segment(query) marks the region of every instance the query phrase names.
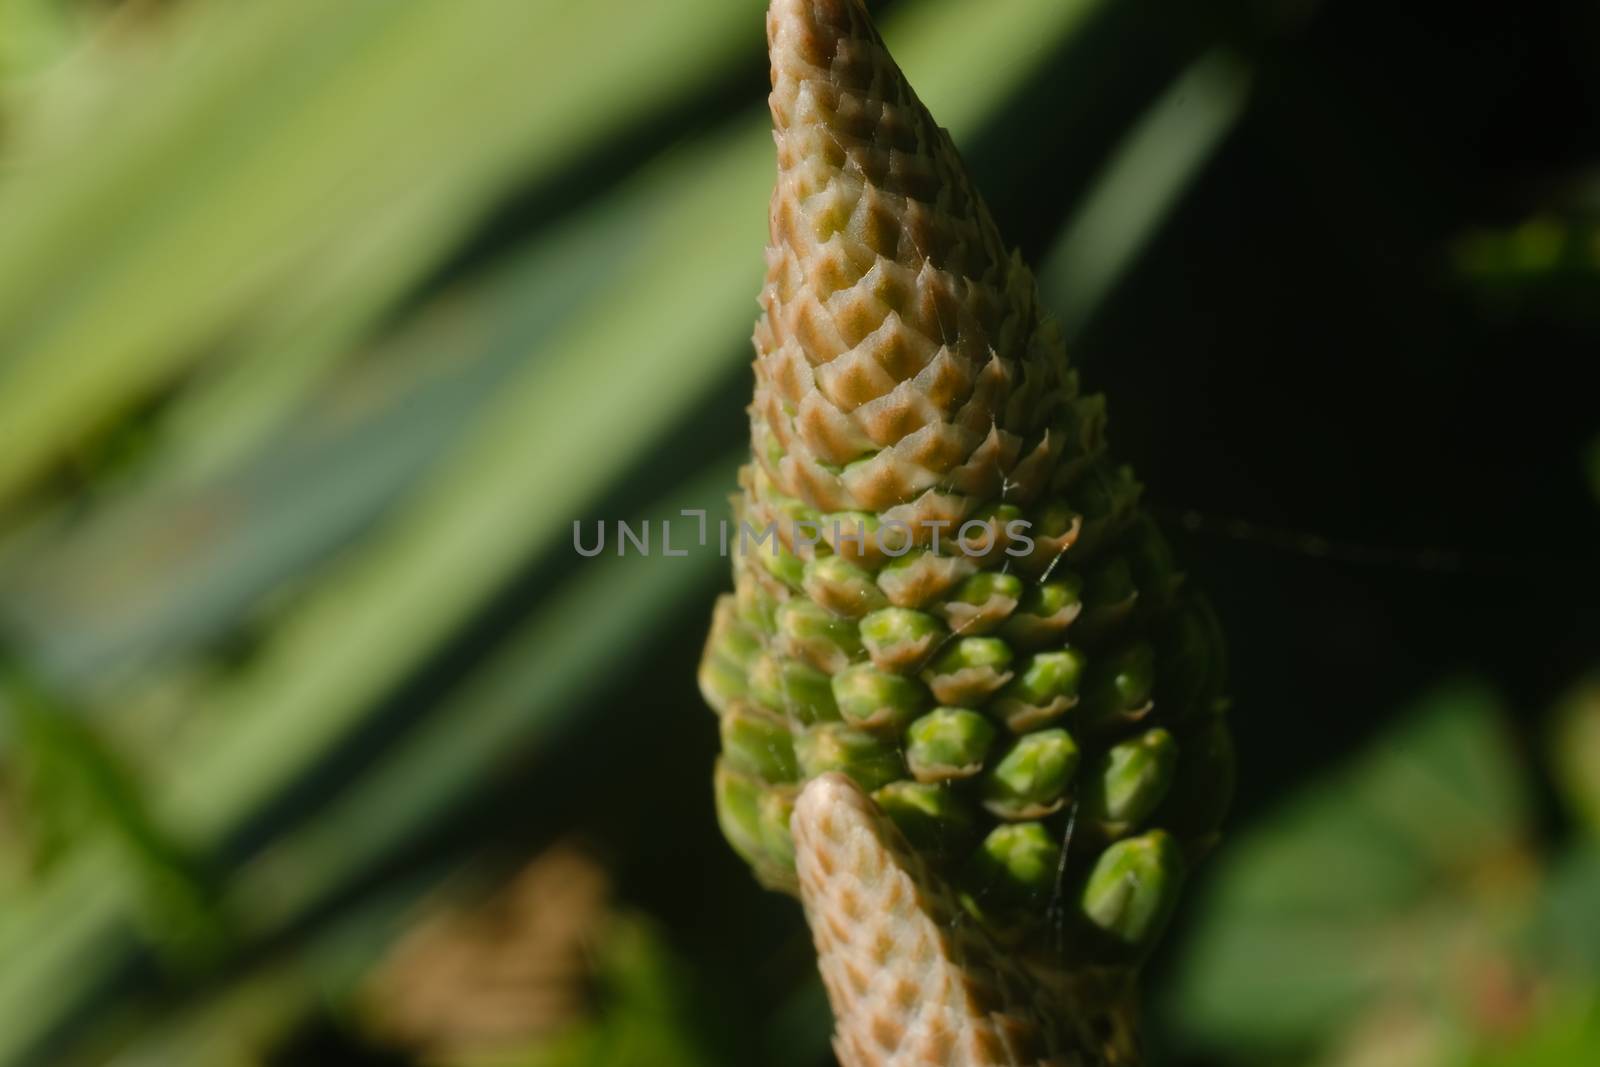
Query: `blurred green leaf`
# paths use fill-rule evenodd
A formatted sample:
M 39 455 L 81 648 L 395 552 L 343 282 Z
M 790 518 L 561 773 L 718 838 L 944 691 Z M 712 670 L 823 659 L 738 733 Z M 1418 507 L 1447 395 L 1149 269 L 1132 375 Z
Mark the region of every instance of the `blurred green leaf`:
M 1068 334 L 1077 333 L 1135 262 L 1139 254 L 1245 111 L 1250 84 L 1250 70 L 1236 57 L 1220 49 L 1204 55 L 1181 74 L 1124 138 L 1078 207 L 1073 218 L 1041 267 L 1041 285 Z
M 1600 903 L 1600 844 L 1586 842 L 1570 849 L 1553 862 L 1543 890 L 1540 913 L 1533 932 L 1533 947 L 1539 959 L 1555 973 L 1579 976 L 1590 983 L 1600 987 Z
M 1572 812 L 1588 832 L 1600 839 L 1600 676 L 1583 681 L 1565 696 L 1557 710 L 1550 754 L 1557 784 Z
M 74 37 L 72 24 L 67 7 L 58 0 L 0 0 L 0 100 L 16 91 L 16 83 L 46 67 L 64 52 Z
M 182 999 L 169 999 L 158 1003 L 159 1025 L 150 1025 L 150 1008 L 96 1021 L 82 1043 L 66 1058 L 65 1067 L 268 1067 L 283 1062 L 282 1051 L 287 1040 L 308 1023 L 349 1002 L 358 983 L 416 915 L 417 902 L 437 882 L 437 877 L 395 879 L 325 926 L 252 963 L 248 969 L 219 976 Z
M 628 296 L 627 315 L 608 305 L 589 308 L 502 391 L 468 436 L 361 556 L 325 580 L 280 628 L 258 662 L 211 699 L 229 709 L 212 736 L 196 736 L 194 752 L 173 754 L 190 768 L 158 802 L 159 817 L 185 839 L 217 841 L 328 750 L 387 688 L 449 635 L 526 559 L 561 546 L 569 526 L 634 459 L 641 443 L 663 434 L 698 402 L 736 357 L 737 337 L 730 329 L 748 296 L 749 281 L 741 252 L 761 242 L 758 214 L 730 220 L 730 204 L 752 201 L 767 168 L 767 147 L 742 138 L 678 157 L 645 179 L 658 203 L 673 205 L 638 230 L 633 255 L 613 264 L 613 283 Z
M 659 631 L 660 620 L 695 592 L 708 590 L 726 566 L 713 545 L 681 559 L 634 555 L 580 561 L 573 574 L 547 597 L 536 614 L 502 641 L 469 677 L 442 697 L 439 708 L 304 826 L 287 834 L 238 872 L 232 905 L 248 919 L 255 936 L 271 936 L 371 871 L 405 844 L 436 828 L 474 794 L 514 751 L 527 760 L 555 741 L 563 730 L 601 715 L 619 730 L 629 710 L 586 705 L 584 694 Z M 682 508 L 700 508 L 716 514 L 735 475 L 737 457 L 730 457 L 630 521 L 636 530 L 641 520 L 659 530 L 663 522 L 676 521 L 674 537 L 679 545 L 692 538 L 696 520 L 681 517 Z
M 1461 238 L 1455 249 L 1458 270 L 1477 281 L 1505 286 L 1529 284 L 1549 280 L 1558 274 L 1592 274 L 1600 270 L 1600 244 L 1595 243 L 1600 234 L 1588 220 L 1575 214 L 1545 213 L 1529 218 L 1511 229 L 1476 229 Z
M 172 963 L 186 969 L 212 962 L 227 946 L 229 932 L 210 885 L 193 860 L 151 820 L 143 793 L 83 721 L 48 695 L 22 666 L 0 654 L 0 691 L 15 728 L 16 753 L 9 768 L 22 782 L 27 801 L 22 811 L 37 850 L 36 863 L 45 874 L 88 842 L 105 841 L 114 849 L 132 885 L 139 915 Z
M 1451 264 L 1457 277 L 1491 308 L 1503 310 L 1551 312 L 1580 321 L 1593 321 L 1596 306 L 1595 293 L 1600 281 L 1600 223 L 1594 204 L 1571 206 L 1555 204 L 1509 228 L 1476 227 L 1463 234 L 1450 248 Z
M 1500 1042 L 1469 1057 L 1465 1067 L 1576 1067 L 1600 1063 L 1600 996 L 1592 990 L 1585 994 L 1565 994 L 1547 1010 L 1531 1032 L 1513 1040 Z
M 111 86 L 119 114 L 80 140 L 32 153 L 0 185 L 0 324 L 0 424 L 8 428 L 0 463 L 0 502 L 87 434 L 221 343 L 256 349 L 299 368 L 334 355 L 467 231 L 514 181 L 551 173 L 584 147 L 681 97 L 745 48 L 759 22 L 760 3 L 695 0 L 642 7 L 613 0 L 574 5 L 551 0 L 355 0 L 335 5 L 309 0 L 243 5 L 201 0 L 172 25 L 161 62 L 141 66 L 130 83 Z
M 1439 975 L 1463 925 L 1493 935 L 1484 915 L 1470 912 L 1475 891 L 1515 892 L 1527 805 L 1524 785 L 1495 699 L 1481 687 L 1460 685 L 1435 692 L 1356 762 L 1291 800 L 1223 852 L 1216 880 L 1198 906 L 1199 921 L 1170 997 L 1170 1012 L 1188 1041 L 1213 1049 L 1295 1049 L 1327 1039 L 1376 997 L 1398 990 L 1421 989 Z
M 312 569 L 368 530 L 464 432 L 495 392 L 577 312 L 603 296 L 609 268 L 624 257 L 651 205 L 647 187 L 630 196 L 608 197 L 557 226 L 501 266 L 443 292 L 373 354 L 331 376 L 308 406 L 227 468 L 197 482 L 166 469 L 154 484 L 142 484 L 101 506 L 89 523 L 65 506 L 0 555 L 0 617 L 33 663 L 91 699 L 125 694 L 129 672 L 158 666 L 235 627 L 274 589 Z

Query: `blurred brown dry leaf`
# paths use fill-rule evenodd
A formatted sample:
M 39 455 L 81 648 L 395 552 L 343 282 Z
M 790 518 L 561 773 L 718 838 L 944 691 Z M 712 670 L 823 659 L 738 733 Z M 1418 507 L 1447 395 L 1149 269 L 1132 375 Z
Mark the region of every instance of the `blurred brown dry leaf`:
M 594 949 L 610 913 L 610 882 L 603 868 L 576 845 L 560 844 L 541 854 L 486 898 L 473 901 L 435 901 L 374 971 L 361 998 L 364 1017 L 374 1035 L 386 1043 L 411 1051 L 428 1063 L 455 1063 L 506 1048 L 524 1047 L 588 1017 L 591 1011 Z

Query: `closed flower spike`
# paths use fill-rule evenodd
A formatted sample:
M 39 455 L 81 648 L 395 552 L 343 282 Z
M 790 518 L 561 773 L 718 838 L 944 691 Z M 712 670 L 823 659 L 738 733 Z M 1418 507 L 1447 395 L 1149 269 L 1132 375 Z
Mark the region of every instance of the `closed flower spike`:
M 909 88 L 858 0 L 773 0 L 768 17 L 778 169 L 756 346 L 751 462 L 741 473 L 733 593 L 720 600 L 699 677 L 724 726 L 716 795 L 724 831 L 765 884 L 801 894 L 814 929 L 846 1065 L 1131 1064 L 1125 995 L 1173 907 L 1186 868 L 1213 842 L 1231 787 L 1232 755 L 1222 718 L 1222 651 L 1209 609 L 1182 581 L 1161 534 L 1139 508 L 1139 483 L 1106 453 L 1102 400 L 1083 394 L 1028 268 L 1008 250 L 952 144 Z M 928 982 L 966 980 L 964 995 L 939 985 L 937 1013 L 890 960 L 912 944 L 931 961 Z

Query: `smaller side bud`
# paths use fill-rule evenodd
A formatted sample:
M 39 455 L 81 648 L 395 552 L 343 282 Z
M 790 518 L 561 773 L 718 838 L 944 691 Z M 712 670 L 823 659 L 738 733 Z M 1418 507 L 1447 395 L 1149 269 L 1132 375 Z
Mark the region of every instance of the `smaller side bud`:
M 1185 875 L 1184 862 L 1177 842 L 1167 832 L 1158 830 L 1113 844 L 1100 857 L 1089 876 L 1080 899 L 1082 917 L 1111 944 L 1116 952 L 1138 956 L 1154 943 L 1171 916 Z

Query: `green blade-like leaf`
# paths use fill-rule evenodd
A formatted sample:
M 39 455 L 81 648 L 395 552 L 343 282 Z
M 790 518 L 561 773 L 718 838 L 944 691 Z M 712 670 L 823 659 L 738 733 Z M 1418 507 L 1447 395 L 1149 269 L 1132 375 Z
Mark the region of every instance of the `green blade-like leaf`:
M 1244 113 L 1250 82 L 1249 70 L 1228 52 L 1214 51 L 1197 60 L 1173 82 L 1117 147 L 1043 264 L 1040 285 L 1069 335 L 1081 330 L 1092 310 L 1100 306 Z
M 517 177 L 548 175 L 587 145 L 680 97 L 737 54 L 759 20 L 759 3 L 698 0 L 670 5 L 503 0 L 286 0 L 268 5 L 198 4 L 177 21 L 161 62 L 140 67 L 130 84 L 112 87 L 122 105 L 78 141 L 33 155 L 0 186 L 0 423 L 9 431 L 0 458 L 0 501 L 102 422 L 177 373 L 243 322 L 276 342 L 299 331 L 323 339 L 311 351 L 328 356 L 444 253 Z

